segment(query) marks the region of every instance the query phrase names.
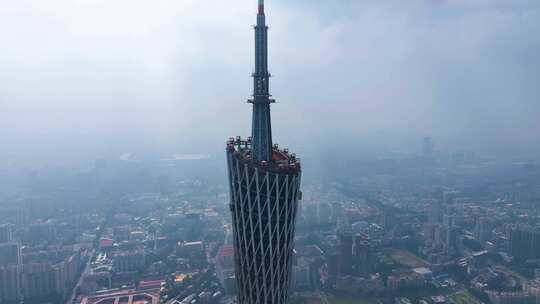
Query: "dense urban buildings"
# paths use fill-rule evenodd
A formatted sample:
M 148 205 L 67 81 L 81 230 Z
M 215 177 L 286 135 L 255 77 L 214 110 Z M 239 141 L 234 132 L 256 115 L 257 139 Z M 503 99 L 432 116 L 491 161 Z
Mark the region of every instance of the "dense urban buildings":
M 327 134 L 310 143 L 297 126 L 304 123 L 303 116 L 283 124 L 285 136 L 295 141 L 295 150 L 307 156 L 301 163 L 294 153 L 272 141 L 268 60 L 268 40 L 264 2 L 260 1 L 255 29 L 255 64 L 253 83 L 251 137 L 232 137 L 226 144 L 226 163 L 219 133 L 214 140 L 195 132 L 208 126 L 192 128 L 201 141 L 213 142 L 214 151 L 202 145 L 172 144 L 167 150 L 105 153 L 71 163 L 57 155 L 53 165 L 31 162 L 19 168 L 10 160 L 0 162 L 0 304 L 432 304 L 540 304 L 540 160 L 514 154 L 515 146 L 507 146 L 508 154 L 485 155 L 486 151 L 440 136 L 440 132 L 415 116 L 406 115 L 411 126 L 423 125 L 421 132 L 402 131 L 412 137 L 408 139 L 378 134 L 379 148 L 365 146 L 360 131 L 341 133 L 332 128 L 333 120 L 322 121 L 339 103 L 316 103 L 322 92 L 312 88 L 313 77 L 305 72 L 321 72 L 328 64 L 312 67 L 299 62 L 294 87 L 310 107 L 309 115 L 317 111 Z M 357 75 L 328 81 L 328 88 L 335 94 L 350 86 L 387 88 L 391 98 L 412 93 L 386 83 L 388 68 L 372 70 L 353 67 Z M 329 21 L 313 17 L 314 1 L 299 1 L 306 19 L 286 21 L 290 13 L 280 3 L 279 30 L 306 32 L 307 27 Z M 332 45 L 343 35 L 351 47 L 354 41 L 339 20 L 323 37 L 299 35 L 313 47 L 319 44 Z M 369 16 L 381 19 L 376 1 L 320 1 L 344 11 L 359 6 Z M 426 94 L 431 98 L 445 98 L 458 103 L 467 91 L 450 83 L 453 94 Z M 438 1 L 429 8 L 452 7 L 449 15 L 456 15 L 456 1 Z M 340 63 L 370 60 L 363 52 L 355 56 L 342 56 Z M 181 3 L 182 8 L 200 8 L 204 1 L 164 1 Z M 510 120 L 481 120 L 480 128 L 493 121 L 500 127 L 511 126 Z M 238 10 L 248 8 L 213 1 L 214 7 Z M 227 70 L 212 70 L 209 80 L 230 75 Z M 280 51 L 301 45 L 281 38 Z M 226 115 L 220 126 L 239 123 L 234 115 Z M 176 11 L 160 5 L 158 10 L 177 20 Z M 399 7 L 421 7 L 420 1 L 400 1 Z M 426 25 L 424 11 L 411 25 Z M 301 104 L 286 109 L 294 113 L 307 109 Z M 489 19 L 484 5 L 471 5 Z M 521 19 L 533 16 L 520 9 L 515 12 Z M 94 6 L 96 1 L 75 1 L 77 5 Z M 239 17 L 220 14 L 219 22 Z M 216 18 L 204 18 L 203 28 L 214 30 L 206 21 Z M 359 94 L 358 104 L 363 96 L 372 103 L 371 94 Z M 162 26 L 147 28 L 149 36 Z M 398 116 L 383 116 L 389 119 L 394 126 Z M 376 40 L 387 41 L 387 35 L 377 35 Z M 164 26 L 167 20 L 149 18 Z M 292 60 L 308 54 L 299 51 Z M 499 19 L 503 4 L 494 13 Z M 392 67 L 400 67 L 392 55 Z M 486 107 L 468 108 L 488 112 Z M 222 40 L 209 41 L 213 47 Z M 140 24 L 146 29 L 148 19 Z M 59 148 L 51 145 L 51 153 Z
M 264 0 L 259 0 L 257 23 L 255 27 L 255 64 L 253 97 L 249 102 L 253 104 L 252 135 L 244 141 L 240 137 L 230 139 L 227 144 L 227 154 L 230 188 L 230 208 L 232 214 L 238 297 L 238 303 L 243 304 L 263 303 L 272 304 L 283 304 L 287 303 L 292 274 L 293 250 L 297 203 L 300 198 L 300 180 L 301 172 L 299 159 L 287 149 L 280 149 L 272 143 L 272 133 L 270 115 L 270 104 L 275 101 L 270 98 L 269 87 L 267 26 L 265 21 Z
M 429 160 L 414 146 L 416 153 L 402 159 L 375 159 L 362 162 L 342 160 L 332 164 L 332 170 L 317 169 L 322 178 L 302 178 L 303 199 L 298 201 L 293 243 L 289 244 L 286 234 L 280 234 L 292 249 L 289 259 L 289 303 L 298 304 L 397 304 L 538 304 L 540 299 L 540 263 L 537 254 L 539 219 L 540 167 L 537 163 L 485 159 L 480 155 L 468 160 L 455 159 L 449 151 L 437 150 Z M 190 303 L 225 304 L 238 303 L 241 289 L 236 269 L 237 240 L 252 241 L 250 221 L 256 224 L 258 219 L 236 214 L 248 228 L 245 238 L 238 238 L 231 213 L 230 181 L 216 176 L 227 172 L 221 158 L 173 159 L 168 157 L 150 161 L 134 157 L 130 159 L 118 158 L 100 162 L 52 185 L 45 185 L 29 194 L 21 190 L 20 197 L 4 199 L 0 207 L 0 295 L 2 304 L 28 303 L 32 304 L 129 303 L 157 303 L 167 304 Z M 234 139 L 234 152 L 249 150 L 247 140 L 240 139 L 240 148 Z M 239 210 L 249 211 L 249 200 Z M 285 216 L 278 225 L 287 226 Z M 259 230 L 259 236 L 272 237 Z M 216 163 L 223 167 L 216 172 Z
M 11 229 L 11 225 L 1 225 L 0 228 L 0 303 L 7 302 L 14 302 L 21 299 L 21 276 L 22 264 L 20 248 L 20 244 L 13 242 Z

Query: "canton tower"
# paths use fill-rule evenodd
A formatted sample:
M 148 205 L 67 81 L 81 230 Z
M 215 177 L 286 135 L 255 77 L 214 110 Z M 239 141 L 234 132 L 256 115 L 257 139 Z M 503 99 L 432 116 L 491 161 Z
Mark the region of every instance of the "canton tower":
M 301 172 L 300 160 L 286 149 L 280 149 L 277 144 L 272 143 L 270 104 L 274 102 L 269 92 L 268 51 L 267 34 L 268 30 L 265 19 L 264 0 L 259 0 L 257 19 L 255 30 L 255 71 L 253 75 L 253 96 L 248 102 L 252 104 L 252 135 L 246 139 L 239 137 L 229 139 L 226 150 L 227 154 L 229 184 L 230 188 L 230 208 L 232 215 L 238 297 L 238 304 L 283 304 L 287 303 L 291 274 L 293 246 L 297 203 L 301 196 L 300 188 Z

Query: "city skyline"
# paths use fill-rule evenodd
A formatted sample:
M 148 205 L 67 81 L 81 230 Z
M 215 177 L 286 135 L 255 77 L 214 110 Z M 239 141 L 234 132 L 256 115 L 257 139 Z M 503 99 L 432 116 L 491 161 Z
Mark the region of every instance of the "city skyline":
M 48 1 L 24 0 L 0 3 L 0 209 L 0 304 L 540 304 L 540 98 L 540 2 L 536 0 L 344 0 L 340 1 L 230 0 L 56 0 Z

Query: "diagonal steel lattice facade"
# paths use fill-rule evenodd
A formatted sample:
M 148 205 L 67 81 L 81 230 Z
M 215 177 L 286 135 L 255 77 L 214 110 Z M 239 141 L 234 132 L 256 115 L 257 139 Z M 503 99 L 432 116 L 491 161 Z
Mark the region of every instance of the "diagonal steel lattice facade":
M 301 195 L 300 189 L 301 175 L 300 170 L 285 173 L 266 170 L 252 163 L 244 161 L 230 150 L 227 154 L 230 189 L 230 195 L 234 240 L 236 271 L 239 304 L 287 304 L 288 293 L 291 277 L 292 259 L 297 203 Z

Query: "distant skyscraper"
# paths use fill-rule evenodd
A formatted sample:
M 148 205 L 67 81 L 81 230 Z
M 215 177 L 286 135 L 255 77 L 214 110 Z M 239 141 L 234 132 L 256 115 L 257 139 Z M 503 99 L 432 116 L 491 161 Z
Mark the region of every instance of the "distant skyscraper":
M 300 188 L 301 172 L 299 159 L 287 149 L 279 149 L 277 145 L 272 145 L 272 137 L 270 115 L 270 104 L 274 102 L 269 92 L 269 80 L 267 48 L 267 30 L 263 0 L 259 0 L 257 23 L 255 27 L 255 64 L 253 97 L 249 102 L 253 105 L 252 128 L 252 136 L 243 141 L 240 137 L 230 139 L 227 144 L 227 155 L 230 190 L 230 208 L 232 213 L 238 298 L 239 304 L 287 304 L 291 276 L 293 244 L 297 209 L 297 203 L 301 196 Z
M 54 240 L 56 237 L 56 227 L 50 222 L 44 222 L 42 223 L 37 223 L 30 225 L 29 230 L 28 237 L 29 235 L 28 241 L 33 244 L 38 244 Z
M 540 230 L 531 227 L 525 226 L 521 226 L 512 230 L 510 234 L 510 250 L 512 254 L 515 258 L 519 260 L 536 259 L 540 258 Z
M 339 253 L 337 248 L 332 248 L 332 249 L 328 251 L 326 255 L 327 259 L 327 264 L 328 274 L 331 276 L 335 276 L 339 275 L 340 269 L 339 271 L 340 261 L 340 253 Z
M 3 224 L 5 225 L 0 225 L 0 244 L 3 243 L 11 242 L 12 240 L 12 234 L 11 225 L 7 224 Z
M 493 226 L 492 222 L 490 222 L 488 218 L 484 217 L 480 217 L 479 219 L 478 217 L 475 227 L 475 236 L 476 240 L 480 242 L 483 245 L 488 241 L 490 240 L 492 236 Z
M 452 248 L 455 241 L 455 229 L 454 227 L 455 217 L 452 215 L 445 214 L 443 217 L 444 230 L 446 235 L 444 239 L 445 239 L 445 243 L 444 247 L 447 252 L 449 252 Z
M 21 264 L 22 264 L 19 244 L 15 243 L 0 243 L 0 303 L 15 301 L 20 299 L 21 291 Z
M 23 276 L 22 280 L 23 284 L 25 300 L 30 299 L 38 299 L 56 294 L 56 288 L 55 271 L 53 267 L 50 263 L 31 263 L 24 265 Z
M 354 248 L 353 253 L 354 251 L 354 257 L 355 271 L 356 275 L 361 276 L 368 276 L 371 270 L 371 250 L 369 242 L 365 240 L 363 236 L 357 235 L 355 238 Z
M 340 265 L 339 269 L 340 275 L 352 275 L 353 257 L 353 237 L 351 233 L 347 232 L 339 232 L 340 248 L 340 258 L 339 265 Z
M 0 266 L 15 265 L 17 265 L 21 263 L 21 257 L 20 248 L 19 244 L 15 243 L 2 243 L 4 244 L 0 244 Z
M 428 220 L 430 224 L 440 224 L 443 216 L 443 207 L 440 199 L 436 198 L 432 199 L 429 203 L 428 210 Z
M 15 302 L 20 299 L 21 295 L 21 265 L 10 265 L 8 266 L 0 266 L 0 303 L 6 303 Z
M 433 141 L 431 137 L 424 137 L 423 141 L 422 150 L 424 156 L 427 157 L 432 157 L 434 152 L 434 145 Z

